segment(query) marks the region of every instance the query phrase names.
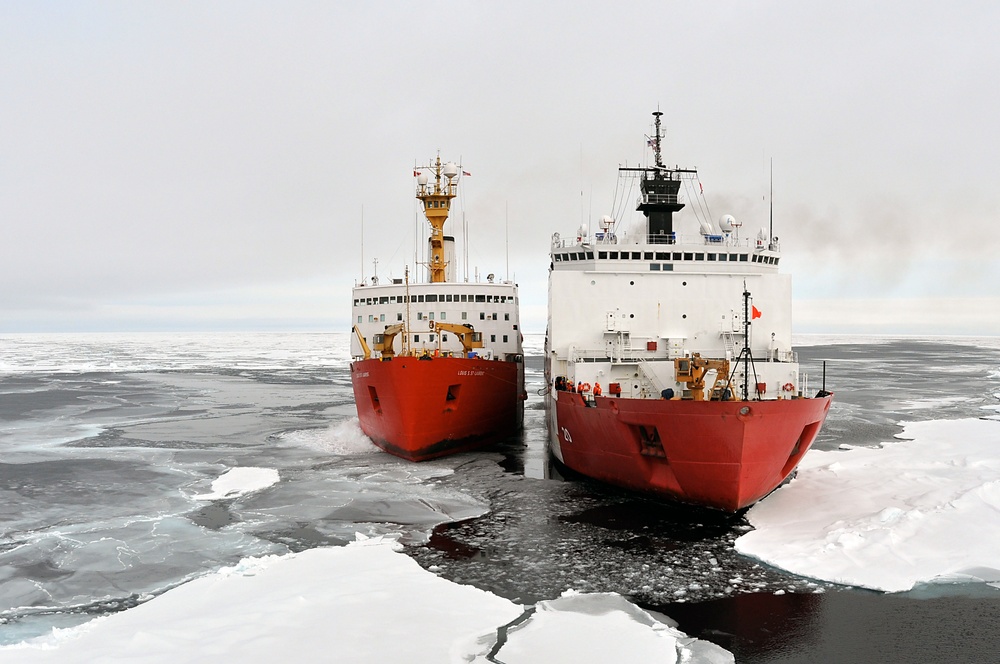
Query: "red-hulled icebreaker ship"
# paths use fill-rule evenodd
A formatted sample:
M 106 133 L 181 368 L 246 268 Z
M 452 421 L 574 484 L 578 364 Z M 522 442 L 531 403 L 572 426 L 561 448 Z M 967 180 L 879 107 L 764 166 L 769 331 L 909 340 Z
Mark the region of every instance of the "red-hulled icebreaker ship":
M 444 235 L 444 228 L 462 171 L 454 163 L 442 163 L 439 156 L 432 165 L 416 169 L 417 195 L 430 226 L 426 282 L 410 283 L 408 268 L 402 277 L 380 285 L 376 277 L 353 288 L 353 325 L 351 377 L 361 429 L 382 449 L 405 459 L 419 461 L 473 448 L 517 431 L 522 426 L 525 391 L 517 286 L 513 282 L 496 280 L 491 273 L 484 282 L 455 281 L 456 263 L 453 237 Z
M 695 169 L 667 168 L 661 162 L 660 113 L 656 111 L 652 166 L 619 169 L 625 192 L 635 191 L 644 220 L 640 228 L 626 235 L 613 217 L 605 216 L 592 234 L 582 225 L 572 240 L 553 235 L 549 281 L 549 315 L 546 342 L 550 447 L 556 458 L 571 470 L 614 485 L 732 512 L 763 498 L 786 479 L 815 440 L 830 408 L 832 395 L 823 389 L 810 397 L 791 345 L 791 277 L 779 273 L 780 252 L 777 240 L 766 228 L 749 240 L 740 239 L 740 225 L 728 214 L 713 225 L 706 216 Z M 675 228 L 673 215 L 684 207 L 681 186 L 703 216 L 689 234 Z

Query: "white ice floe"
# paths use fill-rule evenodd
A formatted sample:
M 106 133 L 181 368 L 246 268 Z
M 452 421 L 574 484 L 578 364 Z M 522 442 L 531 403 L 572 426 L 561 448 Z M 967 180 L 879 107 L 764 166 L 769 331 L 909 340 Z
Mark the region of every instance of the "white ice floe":
M 279 472 L 274 468 L 238 467 L 231 469 L 215 480 L 211 484 L 212 492 L 205 494 L 195 495 L 194 498 L 198 500 L 217 500 L 234 498 L 269 487 L 279 481 Z
M 447 581 L 421 569 L 415 561 L 397 551 L 399 545 L 387 538 L 357 541 L 346 547 L 313 549 L 294 554 L 253 558 L 181 586 L 132 609 L 13 646 L 0 647 L 0 660 L 71 663 L 101 661 L 140 661 L 149 664 L 185 661 L 270 663 L 291 658 L 300 661 L 443 663 L 448 662 L 484 662 L 497 641 L 497 630 L 521 616 L 525 608 L 487 592 Z M 539 604 L 536 614 L 511 632 L 496 657 L 507 663 L 641 661 L 640 656 L 666 662 L 733 662 L 732 656 L 721 648 L 689 638 L 616 595 L 578 595 Z
M 495 658 L 512 664 L 518 662 L 571 662 L 578 664 L 617 662 L 699 662 L 707 664 L 734 662 L 733 655 L 717 645 L 689 637 L 675 628 L 660 621 L 619 595 L 611 593 L 579 594 L 569 591 L 558 599 L 540 602 L 530 619 L 508 630 L 506 643 L 500 648 Z M 487 658 L 477 658 L 475 662 L 487 662 Z
M 888 443 L 879 449 L 860 448 L 835 451 L 811 451 L 802 461 L 796 479 L 750 509 L 747 516 L 755 530 L 737 539 L 736 548 L 742 553 L 803 576 L 891 592 L 908 590 L 920 583 L 979 580 L 994 583 L 1000 581 L 1000 463 L 1000 422 L 988 418 L 905 423 L 900 437 L 908 442 Z

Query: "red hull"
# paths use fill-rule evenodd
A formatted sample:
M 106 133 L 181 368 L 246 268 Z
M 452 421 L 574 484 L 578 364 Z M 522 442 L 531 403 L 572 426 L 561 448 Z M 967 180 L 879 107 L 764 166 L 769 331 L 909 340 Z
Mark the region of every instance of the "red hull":
M 516 432 L 522 426 L 524 398 L 523 364 L 476 358 L 438 357 L 430 359 L 398 356 L 390 360 L 370 359 L 351 363 L 352 381 L 361 429 L 384 451 L 412 461 L 421 461 L 481 446 L 499 437 Z
M 761 499 L 785 480 L 812 444 L 827 415 L 832 397 L 740 402 L 596 398 L 596 405 L 587 405 L 579 394 L 559 391 L 556 407 L 557 431 L 553 432 L 563 463 L 573 471 L 616 485 L 728 511 L 736 511 Z

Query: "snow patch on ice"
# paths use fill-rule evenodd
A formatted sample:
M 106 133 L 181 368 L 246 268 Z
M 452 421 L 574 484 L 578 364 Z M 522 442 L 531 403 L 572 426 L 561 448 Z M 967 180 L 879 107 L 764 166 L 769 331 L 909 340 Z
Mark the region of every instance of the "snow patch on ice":
M 192 496 L 198 500 L 212 500 L 231 499 L 266 488 L 278 482 L 280 478 L 277 470 L 271 468 L 240 467 L 231 469 L 212 482 L 210 493 Z
M 908 590 L 920 583 L 966 580 L 1000 582 L 1000 531 L 985 526 L 1000 521 L 1000 423 L 986 418 L 904 423 L 904 431 L 897 437 L 911 440 L 879 447 L 834 451 L 811 451 L 802 462 L 795 480 L 749 510 L 747 517 L 756 530 L 739 537 L 735 547 L 742 553 L 803 576 L 891 592 Z

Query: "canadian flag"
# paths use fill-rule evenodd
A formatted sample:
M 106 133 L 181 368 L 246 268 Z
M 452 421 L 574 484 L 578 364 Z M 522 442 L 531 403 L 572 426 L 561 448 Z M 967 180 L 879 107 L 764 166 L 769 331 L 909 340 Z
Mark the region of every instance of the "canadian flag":
M 752 305 L 752 309 L 751 320 L 756 319 L 761 317 L 762 316 L 762 312 Z
M 416 177 L 418 177 L 420 173 L 416 170 L 413 171 L 413 176 Z

